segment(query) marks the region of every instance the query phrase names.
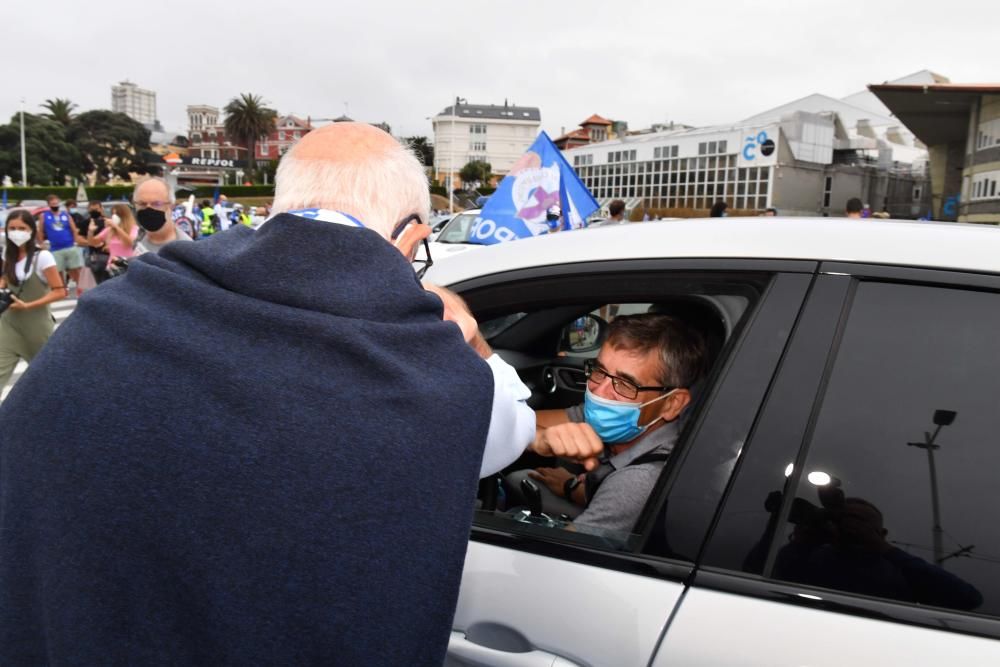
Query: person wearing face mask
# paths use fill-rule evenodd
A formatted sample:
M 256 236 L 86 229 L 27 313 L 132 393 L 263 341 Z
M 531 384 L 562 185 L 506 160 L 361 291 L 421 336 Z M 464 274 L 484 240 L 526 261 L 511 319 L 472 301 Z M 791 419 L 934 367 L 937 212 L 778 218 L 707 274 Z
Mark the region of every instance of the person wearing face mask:
M 521 480 L 528 476 L 541 483 L 543 511 L 555 517 L 566 513 L 577 530 L 620 537 L 630 533 L 679 435 L 679 418 L 691 401 L 691 387 L 703 373 L 706 344 L 701 334 L 675 317 L 659 314 L 618 316 L 610 325 L 609 334 L 596 359 L 585 366 L 588 380 L 584 403 L 565 410 L 544 410 L 536 412 L 538 435 L 532 449 L 539 452 L 554 445 L 568 451 L 600 448 L 599 465 L 588 471 L 574 472 L 561 466 L 507 474 L 507 484 L 517 493 Z
M 39 243 L 43 244 L 48 241 L 50 250 L 57 263 L 58 269 L 63 276 L 64 281 L 68 279 L 78 283 L 83 265 L 83 259 L 82 248 L 77 246 L 87 246 L 86 240 L 79 234 L 73 218 L 67 210 L 60 210 L 59 197 L 53 193 L 46 197 L 49 209 L 41 214 L 42 218 L 39 226 L 37 238 Z
M 6 222 L 3 269 L 0 286 L 11 291 L 11 304 L 0 316 L 0 390 L 6 385 L 20 360 L 31 362 L 48 340 L 54 329 L 54 322 L 48 304 L 66 298 L 67 292 L 55 260 L 51 252 L 39 248 L 36 243 L 37 225 L 35 218 L 29 211 L 22 209 L 11 212 Z
M 161 179 L 144 180 L 134 192 L 137 218 L 154 248 L 131 260 L 125 274 L 86 294 L 57 336 L 0 407 L 0 536 L 0 664 L 258 664 L 441 665 L 445 660 L 480 478 L 510 465 L 535 438 L 535 415 L 525 401 L 531 393 L 480 335 L 476 321 L 458 295 L 422 284 L 410 262 L 429 234 L 430 195 L 425 169 L 412 151 L 371 124 L 344 122 L 312 130 L 285 153 L 277 169 L 274 214 L 256 231 L 239 224 L 199 242 L 171 242 L 170 194 Z M 99 379 L 102 400 L 113 407 L 94 420 L 92 406 L 69 400 L 39 401 L 54 381 L 68 376 Z M 217 410 L 177 411 L 178 396 L 194 396 Z M 434 479 L 434 493 L 419 491 Z
M 136 211 L 135 216 L 141 231 L 135 244 L 134 254 L 157 253 L 167 244 L 174 241 L 192 241 L 190 237 L 178 228 L 173 220 L 172 211 L 174 203 L 174 195 L 163 178 L 151 177 L 140 182 L 136 187 L 133 194 L 133 201 Z
M 127 259 L 132 257 L 139 230 L 130 208 L 125 204 L 117 204 L 112 207 L 112 217 L 105 222 L 104 229 L 98 231 L 97 222 L 92 220 L 88 228 L 87 239 L 92 248 L 105 248 L 108 255 L 105 270 L 109 269 L 116 259 L 121 258 Z
M 107 268 L 110 258 L 106 243 L 95 243 L 92 239 L 100 236 L 106 226 L 103 205 L 99 200 L 91 200 L 88 205 L 88 215 L 83 232 L 82 232 L 89 246 L 84 252 L 85 264 L 92 274 L 97 285 L 110 278 Z

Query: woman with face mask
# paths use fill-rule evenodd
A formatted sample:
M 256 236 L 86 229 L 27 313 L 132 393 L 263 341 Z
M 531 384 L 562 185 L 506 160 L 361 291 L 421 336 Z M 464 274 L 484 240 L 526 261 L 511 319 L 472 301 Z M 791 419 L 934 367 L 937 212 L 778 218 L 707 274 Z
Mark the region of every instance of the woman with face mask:
M 126 204 L 117 204 L 112 207 L 112 217 L 107 220 L 104 229 L 98 232 L 96 222 L 92 220 L 88 231 L 87 240 L 91 247 L 99 247 L 106 246 L 109 257 L 107 264 L 109 269 L 116 258 L 131 258 L 134 254 L 134 248 L 139 229 L 131 210 Z
M 54 322 L 48 305 L 68 295 L 53 254 L 36 246 L 37 222 L 28 210 L 20 209 L 12 212 L 6 222 L 3 270 L 0 287 L 10 290 L 10 304 L 0 316 L 0 389 L 8 382 L 19 360 L 30 362 L 37 354 L 53 332 Z

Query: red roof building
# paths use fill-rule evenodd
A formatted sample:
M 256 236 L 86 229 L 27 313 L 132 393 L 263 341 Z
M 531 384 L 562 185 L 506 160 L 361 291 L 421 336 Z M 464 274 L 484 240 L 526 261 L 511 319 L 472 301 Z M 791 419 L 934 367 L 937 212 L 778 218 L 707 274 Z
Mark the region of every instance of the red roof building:
M 596 114 L 594 114 L 579 124 L 579 129 L 574 129 L 552 141 L 561 150 L 565 150 L 604 141 L 610 138 L 610 129 L 614 123 Z

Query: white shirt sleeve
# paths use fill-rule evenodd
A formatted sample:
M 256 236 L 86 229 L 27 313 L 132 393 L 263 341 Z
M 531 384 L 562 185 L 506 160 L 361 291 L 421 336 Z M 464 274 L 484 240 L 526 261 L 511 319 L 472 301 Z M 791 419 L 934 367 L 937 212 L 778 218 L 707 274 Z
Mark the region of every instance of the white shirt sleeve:
M 532 392 L 521 382 L 515 369 L 494 353 L 486 361 L 490 368 L 494 378 L 494 393 L 489 430 L 481 467 L 480 476 L 482 478 L 498 472 L 517 459 L 534 439 L 536 426 L 535 413 L 526 403 Z

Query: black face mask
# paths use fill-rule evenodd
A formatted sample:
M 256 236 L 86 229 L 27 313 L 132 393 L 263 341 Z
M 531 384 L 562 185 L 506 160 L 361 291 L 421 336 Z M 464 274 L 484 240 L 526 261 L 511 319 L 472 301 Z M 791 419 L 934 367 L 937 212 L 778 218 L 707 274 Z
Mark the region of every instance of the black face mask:
M 102 212 L 103 211 L 95 210 L 91 210 L 90 212 L 89 210 L 89 215 L 92 220 L 99 220 L 103 217 Z
M 149 232 L 155 232 L 161 229 L 166 224 L 166 214 L 162 211 L 151 208 L 143 208 L 136 213 L 137 222 L 141 227 Z
M 52 205 L 51 204 L 50 209 L 53 213 L 58 212 L 59 208 L 59 206 L 57 205 Z

